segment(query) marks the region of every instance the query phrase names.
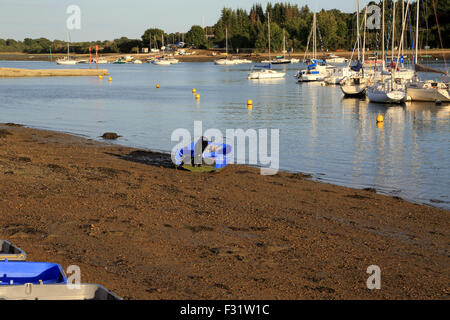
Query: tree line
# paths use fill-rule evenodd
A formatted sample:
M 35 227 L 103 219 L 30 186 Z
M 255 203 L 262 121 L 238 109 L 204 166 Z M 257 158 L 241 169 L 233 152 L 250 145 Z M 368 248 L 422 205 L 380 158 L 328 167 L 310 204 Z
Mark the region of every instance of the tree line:
M 254 4 L 249 11 L 242 9 L 223 8 L 219 19 L 215 25 L 204 28 L 194 24 L 187 33 L 167 33 L 163 30 L 158 28 L 151 28 L 145 31 L 140 39 L 129 39 L 125 37 L 109 41 L 80 42 L 70 43 L 70 51 L 74 53 L 89 53 L 89 47 L 99 46 L 101 53 L 134 53 L 139 52 L 141 48 L 161 48 L 163 44 L 174 44 L 181 41 L 192 47 L 204 49 L 209 48 L 224 48 L 227 34 L 230 52 L 244 49 L 256 52 L 262 52 L 268 49 L 268 26 L 270 16 L 271 44 L 271 50 L 279 51 L 284 47 L 291 50 L 304 50 L 307 46 L 313 19 L 313 13 L 307 5 L 301 6 L 289 3 L 268 3 L 265 8 L 260 4 Z M 322 9 L 317 15 L 317 20 L 319 31 L 319 42 L 326 50 L 352 50 L 355 44 L 357 28 L 356 13 L 344 13 L 337 9 L 327 10 Z M 421 0 L 420 4 L 419 33 L 419 47 L 440 48 L 440 43 L 435 16 L 435 9 L 437 14 L 443 44 L 445 48 L 449 47 L 450 39 L 447 35 L 450 31 L 450 1 L 444 0 L 434 0 L 435 8 L 432 0 Z M 67 53 L 67 42 L 59 40 L 51 41 L 45 38 L 33 39 L 27 38 L 22 41 L 11 39 L 0 39 L 0 52 L 20 52 L 36 54 L 43 53 Z M 407 14 L 405 40 L 406 46 L 411 47 L 415 38 L 416 2 L 412 2 Z M 392 39 L 393 0 L 385 0 L 386 40 Z M 381 41 L 381 30 L 369 30 L 366 34 L 366 46 L 371 49 L 379 49 Z M 395 38 L 398 43 L 402 26 L 402 7 L 406 8 L 406 0 L 402 4 L 401 0 L 396 2 L 395 27 L 397 31 Z M 360 13 L 360 27 L 362 32 L 364 17 L 364 7 Z M 369 5 L 375 4 L 381 7 L 381 2 L 372 1 Z

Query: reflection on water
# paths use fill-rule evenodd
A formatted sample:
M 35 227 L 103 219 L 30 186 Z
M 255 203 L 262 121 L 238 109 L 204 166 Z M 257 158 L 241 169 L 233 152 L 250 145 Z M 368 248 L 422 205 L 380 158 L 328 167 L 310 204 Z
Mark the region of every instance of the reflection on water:
M 402 106 L 387 106 L 369 102 L 365 99 L 344 98 L 338 85 L 324 87 L 319 83 L 297 84 L 293 76 L 298 69 L 292 65 L 275 67 L 288 73 L 284 79 L 248 80 L 247 76 L 251 66 L 216 66 L 211 63 L 184 63 L 168 67 L 149 65 L 107 65 L 113 79 L 112 83 L 94 78 L 60 78 L 0 79 L 0 122 L 16 122 L 38 127 L 70 132 L 95 138 L 110 130 L 124 136 L 118 143 L 139 147 L 168 151 L 176 144 L 170 141 L 172 131 L 178 128 L 193 130 L 194 120 L 203 120 L 203 129 L 216 128 L 223 132 L 227 129 L 280 128 L 280 165 L 282 169 L 312 173 L 316 179 L 358 188 L 373 187 L 381 192 L 450 209 L 450 150 L 450 106 L 425 103 L 407 103 Z M 1 67 L 47 68 L 56 66 L 43 62 L 0 62 Z M 202 96 L 198 102 L 192 94 L 192 87 Z M 381 113 L 385 121 L 378 125 L 375 118 Z M 247 99 L 253 99 L 253 109 L 247 107 Z M 162 86 L 155 90 L 156 82 Z

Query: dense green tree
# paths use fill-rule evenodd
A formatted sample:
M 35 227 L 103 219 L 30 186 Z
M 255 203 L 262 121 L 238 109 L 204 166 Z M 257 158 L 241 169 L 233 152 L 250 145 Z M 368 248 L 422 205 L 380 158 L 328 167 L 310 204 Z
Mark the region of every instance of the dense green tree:
M 193 25 L 190 30 L 186 33 L 185 42 L 188 45 L 193 45 L 194 47 L 201 48 L 206 48 L 207 42 L 205 30 L 200 26 L 196 25 Z
M 145 31 L 141 38 L 142 38 L 142 42 L 144 47 L 149 47 L 153 48 L 158 47 L 156 48 L 161 48 L 162 44 L 162 40 L 165 35 L 164 31 L 160 29 L 156 28 L 152 28 Z

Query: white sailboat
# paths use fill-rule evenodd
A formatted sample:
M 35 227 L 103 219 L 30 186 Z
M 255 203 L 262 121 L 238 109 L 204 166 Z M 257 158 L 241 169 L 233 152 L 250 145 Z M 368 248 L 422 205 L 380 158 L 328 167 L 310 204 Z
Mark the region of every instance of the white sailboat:
M 293 58 L 289 59 L 284 56 L 287 53 L 286 48 L 286 42 L 285 31 L 283 28 L 283 48 L 282 52 L 283 56 L 279 56 L 272 60 L 265 60 L 261 61 L 261 63 L 279 64 L 284 64 L 299 63 L 299 59 L 297 59 Z
M 285 72 L 281 72 L 277 71 L 271 69 L 271 65 L 270 63 L 266 66 L 262 66 L 258 68 L 252 68 L 252 69 L 248 75 L 248 79 L 250 80 L 257 79 L 277 79 L 284 78 L 286 74 Z M 268 18 L 268 33 L 269 55 L 269 59 L 270 61 L 271 51 L 271 43 L 270 22 L 270 14 L 271 13 L 267 12 Z
M 163 66 L 168 66 L 172 64 L 169 60 L 165 58 L 165 54 L 164 37 L 164 33 L 162 36 L 162 44 L 161 48 L 163 51 L 163 57 L 159 59 L 153 61 L 152 63 L 156 65 Z
M 431 80 L 425 81 L 419 81 L 416 74 L 416 79 L 410 83 L 406 84 L 408 99 L 412 101 L 420 101 L 440 103 L 445 102 L 450 102 L 450 97 L 449 84 L 444 83 Z M 418 63 L 418 34 L 419 27 L 418 23 L 419 19 L 419 7 L 420 5 L 419 0 L 417 2 L 416 36 L 415 60 L 415 72 L 419 71 L 426 72 L 446 74 L 446 73 L 440 70 L 435 69 L 423 66 Z
M 357 0 L 357 42 L 358 61 L 356 66 L 350 67 L 350 61 L 346 69 L 348 70 L 345 71 L 348 75 L 342 79 L 340 84 L 341 89 L 345 96 L 357 96 L 364 95 L 369 84 L 370 80 L 368 76 L 364 71 L 364 67 L 361 61 L 364 61 L 365 53 L 365 32 L 367 21 L 367 6 L 365 10 L 364 23 L 364 38 L 362 48 L 362 56 L 361 53 L 361 40 L 359 18 L 359 0 Z
M 56 60 L 56 63 L 59 65 L 74 65 L 78 63 L 76 60 L 71 60 L 70 57 L 70 45 L 69 34 L 67 30 L 67 35 L 68 39 L 67 44 L 67 57 L 64 57 L 66 58 Z
M 374 85 L 369 87 L 367 91 L 368 98 L 371 102 L 384 103 L 401 103 L 405 102 L 407 98 L 406 91 L 406 87 L 401 82 L 395 80 L 396 68 L 393 69 L 392 75 L 388 79 L 384 79 L 384 76 L 382 76 L 382 80 L 378 82 Z M 397 61 L 399 61 L 400 54 L 402 46 L 404 41 L 403 40 L 405 27 L 406 15 L 403 20 L 401 37 L 400 41 L 398 54 Z M 383 1 L 383 19 L 382 34 L 383 56 L 383 68 L 385 64 L 384 32 L 385 27 L 384 20 L 384 0 Z M 408 2 L 406 7 L 405 16 L 408 11 L 410 0 Z
M 217 60 L 215 62 L 216 65 L 234 65 L 239 64 L 239 61 L 231 59 L 228 59 L 228 30 L 226 27 L 226 58 Z
M 312 59 L 307 60 L 312 64 L 307 66 L 307 69 L 301 70 L 297 73 L 298 82 L 303 82 L 322 81 L 331 74 L 335 72 L 335 67 L 328 64 L 324 61 L 317 59 L 316 53 L 317 49 L 317 20 L 316 13 L 314 13 L 313 18 L 312 34 L 313 40 L 313 52 Z M 309 43 L 310 38 L 308 40 L 308 47 Z

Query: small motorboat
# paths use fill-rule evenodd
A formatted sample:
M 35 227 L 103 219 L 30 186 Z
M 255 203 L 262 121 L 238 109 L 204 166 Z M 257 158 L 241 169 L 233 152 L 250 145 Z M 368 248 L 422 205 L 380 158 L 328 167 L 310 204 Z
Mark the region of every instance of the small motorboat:
M 114 64 L 126 64 L 126 61 L 120 58 L 118 59 L 117 60 L 112 63 Z
M 59 65 L 75 65 L 79 62 L 75 60 L 69 60 L 71 59 L 63 58 L 65 59 L 60 59 L 56 60 L 56 63 Z
M 277 71 L 271 69 L 271 65 L 269 64 L 270 65 L 254 66 L 256 67 L 252 69 L 248 75 L 248 79 L 250 80 L 257 79 L 280 79 L 285 77 L 286 73 Z
M 215 63 L 217 65 L 236 65 L 240 63 L 236 60 L 228 59 L 218 59 L 220 60 L 216 60 Z
M 298 82 L 304 82 L 323 81 L 327 77 L 334 73 L 336 71 L 336 67 L 326 64 L 324 61 L 320 60 L 313 59 L 313 63 L 307 66 L 307 69 L 301 70 L 298 73 Z
M 168 66 L 172 64 L 169 60 L 163 59 L 156 59 L 158 60 L 154 60 L 152 63 L 156 65 L 164 66 Z

